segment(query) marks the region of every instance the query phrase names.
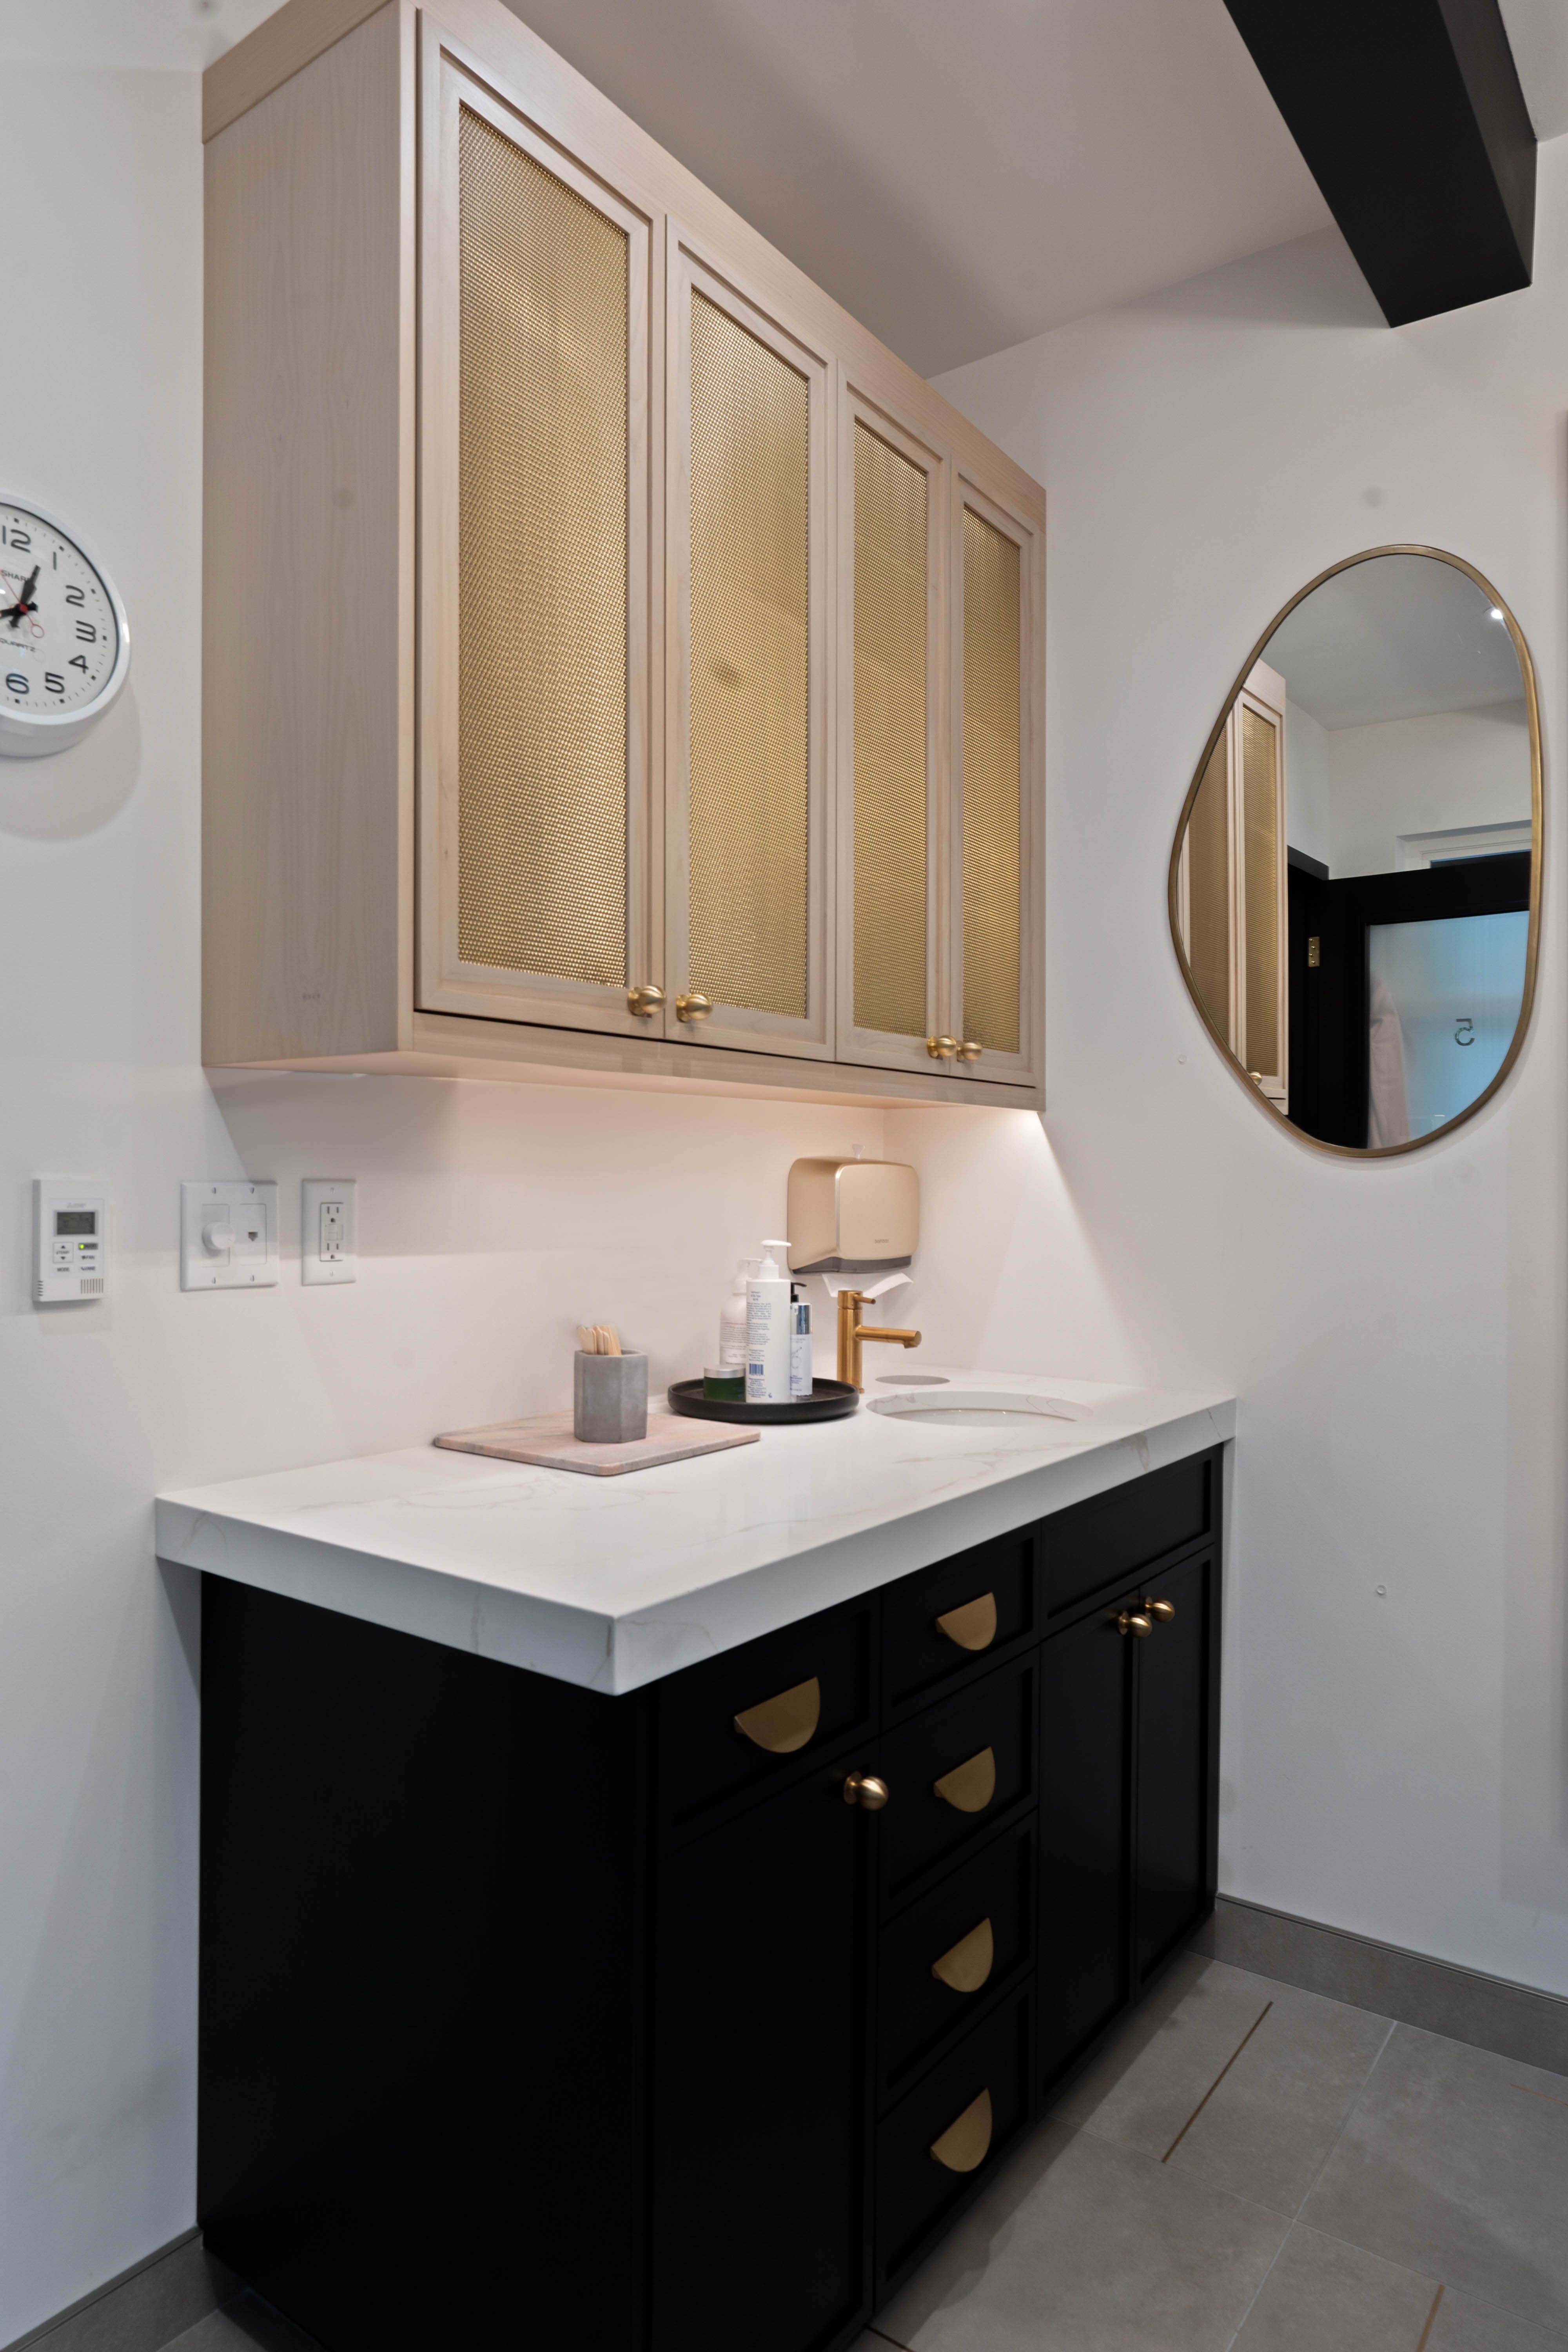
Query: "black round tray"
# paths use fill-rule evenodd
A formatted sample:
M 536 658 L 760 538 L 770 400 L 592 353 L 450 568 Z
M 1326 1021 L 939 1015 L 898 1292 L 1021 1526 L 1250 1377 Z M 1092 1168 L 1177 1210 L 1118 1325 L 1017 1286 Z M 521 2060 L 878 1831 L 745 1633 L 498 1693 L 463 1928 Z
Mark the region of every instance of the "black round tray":
M 766 1425 L 785 1425 L 816 1422 L 845 1416 L 857 1411 L 861 1394 L 852 1384 L 820 1378 L 814 1381 L 812 1396 L 784 1402 L 761 1403 L 706 1398 L 701 1379 L 683 1381 L 671 1384 L 667 1392 L 668 1405 L 675 1413 L 717 1421 Z

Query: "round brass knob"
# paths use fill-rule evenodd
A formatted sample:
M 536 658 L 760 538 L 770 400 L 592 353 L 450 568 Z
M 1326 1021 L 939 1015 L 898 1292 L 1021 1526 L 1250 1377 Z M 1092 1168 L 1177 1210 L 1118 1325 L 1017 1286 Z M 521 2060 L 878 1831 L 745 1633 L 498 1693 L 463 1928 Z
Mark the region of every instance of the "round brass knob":
M 1116 1620 L 1118 1631 L 1124 1635 L 1131 1633 L 1139 1638 L 1145 1638 L 1154 1630 L 1151 1618 L 1141 1611 L 1130 1612 L 1123 1610 Z
M 694 992 L 677 994 L 675 1002 L 676 1018 L 684 1023 L 698 1023 L 710 1017 L 713 1009 L 711 1002 L 705 994 Z
M 874 1775 L 853 1772 L 845 1780 L 843 1790 L 844 1802 L 872 1811 L 881 1810 L 889 1803 L 889 1792 L 887 1783 Z
M 981 1044 L 975 1041 L 964 1041 L 958 1045 L 956 1050 L 956 1059 L 964 1062 L 973 1062 L 981 1058 L 984 1049 Z
M 1143 1606 L 1144 1612 L 1152 1620 L 1167 1624 L 1173 1621 L 1176 1613 L 1174 1604 L 1164 1599 L 1146 1600 Z
M 931 1058 L 940 1060 L 952 1058 L 960 1052 L 959 1043 L 956 1039 L 946 1036 L 931 1036 L 926 1041 L 926 1050 Z
M 641 984 L 629 987 L 626 992 L 627 1010 L 635 1016 L 640 1018 L 651 1018 L 666 1001 L 663 990 L 654 984 Z

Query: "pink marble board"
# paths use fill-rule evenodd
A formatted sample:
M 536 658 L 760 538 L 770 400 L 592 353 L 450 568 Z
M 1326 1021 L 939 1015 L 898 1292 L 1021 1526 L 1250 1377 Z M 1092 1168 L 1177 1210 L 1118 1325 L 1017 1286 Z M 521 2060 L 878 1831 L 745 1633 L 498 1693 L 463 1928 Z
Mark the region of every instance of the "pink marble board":
M 759 1442 L 759 1429 L 695 1420 L 649 1407 L 647 1433 L 643 1439 L 623 1443 L 587 1443 L 574 1438 L 570 1410 L 438 1435 L 434 1444 L 502 1460 L 596 1475 L 615 1475 Z

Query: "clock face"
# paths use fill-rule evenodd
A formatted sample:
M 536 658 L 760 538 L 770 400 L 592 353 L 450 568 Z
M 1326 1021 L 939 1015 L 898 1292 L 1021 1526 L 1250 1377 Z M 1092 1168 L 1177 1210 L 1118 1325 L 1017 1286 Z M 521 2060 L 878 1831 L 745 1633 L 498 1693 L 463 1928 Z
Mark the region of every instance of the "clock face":
M 0 502 L 0 710 L 32 714 L 79 712 L 98 699 L 114 671 L 121 648 L 113 600 L 95 568 L 58 527 L 14 504 Z

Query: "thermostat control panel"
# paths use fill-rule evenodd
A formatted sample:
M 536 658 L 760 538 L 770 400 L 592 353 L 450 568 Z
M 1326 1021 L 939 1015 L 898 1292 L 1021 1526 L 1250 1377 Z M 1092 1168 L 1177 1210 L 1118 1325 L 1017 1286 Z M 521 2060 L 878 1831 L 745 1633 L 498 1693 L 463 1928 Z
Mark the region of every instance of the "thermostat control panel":
M 108 1279 L 107 1183 L 103 1179 L 38 1177 L 34 1180 L 35 1223 L 35 1257 L 33 1295 L 35 1303 L 52 1303 L 100 1298 L 106 1295 Z

